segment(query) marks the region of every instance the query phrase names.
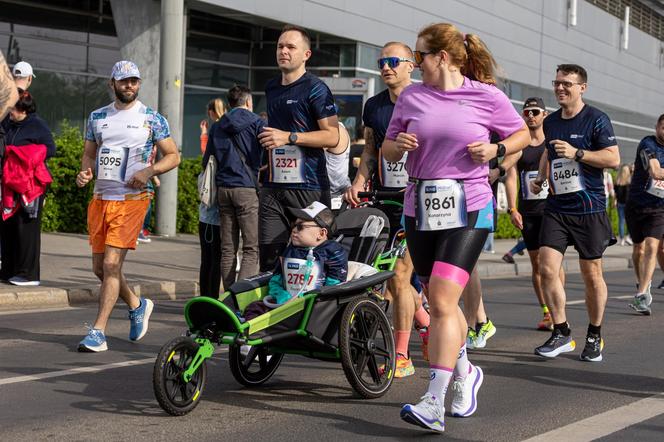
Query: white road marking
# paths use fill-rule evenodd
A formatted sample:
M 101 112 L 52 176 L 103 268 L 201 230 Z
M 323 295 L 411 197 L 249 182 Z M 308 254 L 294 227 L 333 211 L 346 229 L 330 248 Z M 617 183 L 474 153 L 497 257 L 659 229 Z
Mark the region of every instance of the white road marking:
M 621 296 L 614 296 L 607 298 L 610 299 L 617 299 L 615 300 L 629 299 L 633 298 L 633 295 L 623 295 Z M 586 300 L 574 300 L 576 301 L 572 301 L 566 302 L 566 305 L 573 305 L 584 304 Z
M 657 416 L 664 413 L 664 392 L 632 403 L 579 421 L 534 437 L 523 442 L 547 442 L 590 441 L 606 436 Z
M 25 382 L 35 381 L 45 379 L 65 376 L 82 373 L 91 373 L 103 371 L 116 368 L 123 367 L 142 365 L 155 362 L 155 358 L 148 358 L 146 359 L 142 359 L 92 366 L 43 373 L 34 375 L 20 376 L 10 378 L 0 379 L 0 385 L 4 385 Z
M 142 359 L 120 362 L 112 363 L 94 366 L 82 367 L 71 369 L 42 373 L 33 375 L 19 376 L 1 379 L 0 380 L 0 386 L 5 385 L 26 382 L 36 381 L 46 379 L 66 376 L 83 373 L 93 373 L 118 368 L 150 364 L 155 362 L 156 357 Z M 217 348 L 214 353 L 215 356 L 229 351 L 227 347 Z

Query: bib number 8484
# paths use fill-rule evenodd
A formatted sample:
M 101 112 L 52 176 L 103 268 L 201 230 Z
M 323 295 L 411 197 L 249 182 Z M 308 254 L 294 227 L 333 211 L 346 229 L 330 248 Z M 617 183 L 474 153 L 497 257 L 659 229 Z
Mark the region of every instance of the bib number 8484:
M 553 177 L 554 181 L 556 181 L 564 179 L 569 179 L 572 177 L 576 176 L 578 177 L 579 175 L 576 169 L 564 169 L 566 170 L 558 171 L 554 171 Z

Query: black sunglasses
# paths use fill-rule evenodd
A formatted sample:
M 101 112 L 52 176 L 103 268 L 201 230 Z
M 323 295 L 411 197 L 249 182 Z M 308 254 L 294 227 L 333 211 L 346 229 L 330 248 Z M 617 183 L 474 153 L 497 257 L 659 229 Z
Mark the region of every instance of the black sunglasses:
M 523 114 L 525 117 L 538 116 L 539 116 L 542 111 L 539 109 L 531 109 L 527 110 L 523 110 Z
M 401 62 L 413 62 L 413 60 L 408 59 L 404 58 L 394 57 L 383 57 L 385 58 L 380 58 L 377 60 L 379 69 L 382 69 L 385 64 L 387 64 L 390 69 L 394 69 L 394 68 L 398 67 Z
M 307 228 L 316 227 L 320 228 L 320 226 L 316 224 L 295 223 L 294 223 L 291 226 L 291 230 L 294 229 L 295 229 L 299 232 Z
M 423 61 L 425 56 L 431 54 L 435 54 L 435 52 L 431 51 L 426 52 L 422 51 L 418 51 L 417 50 L 413 51 L 415 62 L 416 64 L 420 65 Z

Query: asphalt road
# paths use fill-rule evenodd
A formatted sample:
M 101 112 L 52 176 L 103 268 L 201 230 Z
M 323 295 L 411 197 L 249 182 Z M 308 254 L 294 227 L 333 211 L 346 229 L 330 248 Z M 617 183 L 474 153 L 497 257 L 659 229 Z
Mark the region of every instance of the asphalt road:
M 108 331 L 110 351 L 98 354 L 80 354 L 75 347 L 86 331 L 82 323 L 93 320 L 96 307 L 0 314 L 0 440 L 203 440 L 341 440 L 414 439 L 430 435 L 399 420 L 399 409 L 402 403 L 416 401 L 426 388 L 428 372 L 415 337 L 411 348 L 416 364 L 416 375 L 396 381 L 383 399 L 363 400 L 355 397 L 338 364 L 287 356 L 273 378 L 260 389 L 243 389 L 230 375 L 226 349 L 220 349 L 208 366 L 208 384 L 198 407 L 187 416 L 176 418 L 163 413 L 153 396 L 151 380 L 154 357 L 163 343 L 185 331 L 181 302 L 158 302 L 147 337 L 138 343 L 130 343 L 127 338 L 129 326 L 124 309 L 116 309 Z M 470 352 L 471 361 L 483 367 L 486 378 L 480 393 L 478 412 L 469 419 L 446 418 L 446 440 L 516 441 L 548 433 L 545 440 L 661 440 L 664 429 L 664 348 L 659 334 L 664 306 L 664 292 L 655 292 L 652 317 L 635 316 L 626 306 L 625 297 L 632 294 L 634 276 L 629 272 L 614 272 L 607 275 L 610 294 L 603 334 L 606 344 L 603 363 L 585 363 L 578 360 L 587 325 L 580 275 L 570 275 L 568 285 L 569 317 L 578 350 L 550 361 L 533 356 L 533 348 L 547 340 L 547 333 L 533 330 L 540 314 L 527 277 L 484 281 L 486 309 L 499 330 L 484 350 Z

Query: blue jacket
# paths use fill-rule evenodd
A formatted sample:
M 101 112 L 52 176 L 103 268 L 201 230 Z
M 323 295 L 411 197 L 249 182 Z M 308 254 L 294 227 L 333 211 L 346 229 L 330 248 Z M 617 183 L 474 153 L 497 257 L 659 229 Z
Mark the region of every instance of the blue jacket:
M 211 126 L 208 136 L 208 142 L 203 160 L 204 168 L 211 154 L 217 159 L 216 186 L 223 188 L 237 188 L 241 187 L 254 188 L 254 183 L 242 161 L 237 148 L 241 149 L 256 180 L 261 161 L 261 157 L 263 149 L 256 137 L 262 132 L 265 122 L 255 114 L 244 108 L 233 108 L 222 116 L 222 118 Z

